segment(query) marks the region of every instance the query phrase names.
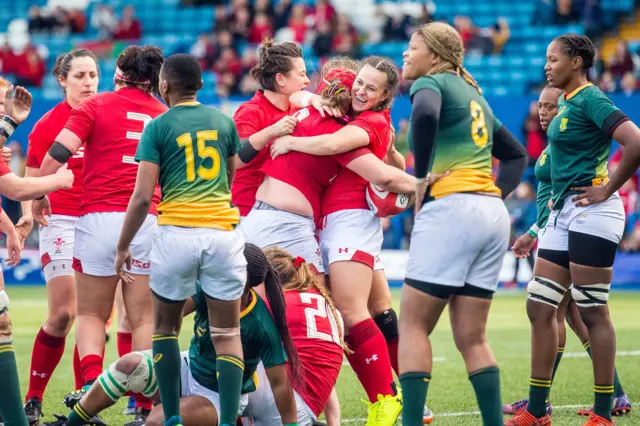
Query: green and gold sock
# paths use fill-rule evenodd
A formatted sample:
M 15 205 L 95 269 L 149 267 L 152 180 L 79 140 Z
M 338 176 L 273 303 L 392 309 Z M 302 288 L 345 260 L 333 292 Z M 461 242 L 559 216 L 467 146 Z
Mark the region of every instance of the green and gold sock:
M 554 364 L 552 375 L 552 382 L 554 379 L 555 375 L 558 368 L 564 352 L 564 346 L 559 346 L 557 352 L 556 358 Z
M 181 423 L 180 414 L 181 375 L 180 354 L 178 339 L 175 334 L 154 334 L 152 338 L 152 343 L 154 367 L 159 388 L 164 416 L 165 419 L 170 419 L 176 417 L 179 423 Z
M 484 425 L 498 425 L 503 423 L 503 409 L 501 397 L 499 367 L 489 367 L 472 373 L 468 376 L 474 389 L 482 417 Z
M 219 416 L 221 425 L 235 425 L 237 420 L 240 399 L 241 395 L 242 379 L 244 371 L 244 364 L 242 360 L 232 355 L 219 355 L 216 359 L 216 367 L 218 386 L 220 393 L 220 411 Z
M 614 388 L 614 384 L 604 385 L 600 385 L 596 384 L 594 387 L 594 393 L 595 397 L 594 406 L 594 413 L 599 416 L 611 421 L 611 413 L 612 403 Z
M 402 410 L 402 426 L 415 426 L 423 424 L 423 412 L 428 392 L 428 388 L 431 378 L 431 374 L 426 372 L 410 372 L 399 375 L 399 379 L 402 392 L 403 403 Z
M 82 426 L 88 423 L 93 416 L 87 413 L 84 409 L 79 402 L 78 402 L 71 411 L 68 416 L 68 421 L 67 426 Z
M 527 409 L 527 411 L 537 418 L 543 418 L 546 414 L 546 404 L 549 397 L 552 380 L 550 379 L 544 379 L 531 377 L 530 380 L 529 403 Z
M 590 345 L 590 343 L 588 340 L 587 342 L 583 344 L 583 346 L 588 354 L 591 359 L 592 357 Z
M 27 419 L 23 408 L 16 362 L 15 354 L 12 342 L 0 343 L 0 377 L 2 381 L 2 389 L 0 399 L 0 412 L 6 425 L 19 426 L 28 426 Z

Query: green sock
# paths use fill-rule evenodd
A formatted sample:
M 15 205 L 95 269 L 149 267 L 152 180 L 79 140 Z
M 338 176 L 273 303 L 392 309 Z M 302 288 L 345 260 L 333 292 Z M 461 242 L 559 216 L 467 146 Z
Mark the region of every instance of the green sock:
M 594 413 L 599 416 L 611 421 L 611 415 L 612 401 L 614 388 L 614 384 L 608 385 L 597 385 L 597 383 L 594 387 L 595 400 L 594 405 Z
M 618 376 L 617 367 L 616 369 L 614 365 L 614 391 L 613 396 L 615 397 L 619 397 L 625 394 Z
M 164 416 L 165 420 L 174 417 L 179 417 L 180 413 L 181 375 L 180 354 L 178 339 L 176 335 L 154 334 L 152 340 L 152 344 L 154 367 L 159 388 Z
M 3 418 L 4 424 L 8 426 L 28 426 L 27 419 L 24 410 L 20 390 L 19 380 L 14 349 L 11 342 L 0 343 L 0 375 L 2 382 L 2 395 L 0 398 L 0 413 Z
M 500 371 L 498 367 L 489 367 L 477 371 L 470 374 L 469 377 L 474 389 L 484 424 L 486 426 L 503 425 L 503 409 L 501 397 L 500 382 Z
M 583 346 L 588 354 L 591 359 L 592 357 L 590 345 L 590 342 L 587 341 L 587 342 L 583 344 Z
M 423 411 L 427 396 L 428 388 L 431 378 L 431 374 L 424 372 L 410 372 L 399 375 L 399 379 L 402 391 L 403 402 L 402 413 L 402 426 L 415 426 L 423 424 Z
M 564 352 L 564 346 L 559 346 L 554 364 L 552 375 L 552 382 L 554 379 L 555 375 L 558 368 Z
M 87 413 L 81 405 L 80 403 L 77 403 L 71 411 L 68 416 L 68 421 L 67 426 L 82 426 L 88 423 L 93 416 Z
M 549 397 L 552 380 L 550 379 L 543 379 L 531 377 L 530 381 L 529 402 L 527 411 L 537 418 L 543 418 L 546 414 L 546 404 Z
M 220 411 L 219 416 L 221 425 L 235 425 L 237 421 L 244 368 L 244 364 L 242 360 L 232 355 L 219 355 L 216 360 L 216 368 L 218 384 L 218 388 L 220 391 Z

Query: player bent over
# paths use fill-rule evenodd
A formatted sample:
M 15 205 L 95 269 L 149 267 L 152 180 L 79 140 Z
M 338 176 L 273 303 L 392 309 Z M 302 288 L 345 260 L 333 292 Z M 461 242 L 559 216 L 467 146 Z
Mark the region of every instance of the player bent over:
M 287 357 L 292 366 L 298 366 L 298 359 L 286 323 L 284 298 L 278 276 L 272 272 L 264 253 L 254 245 L 246 244 L 244 255 L 247 259 L 247 286 L 241 298 L 241 340 L 245 367 L 243 372 L 240 405 L 234 416 L 239 416 L 247 405 L 248 394 L 257 390 L 256 373 L 259 362 L 264 365 L 267 379 L 275 397 L 275 403 L 285 425 L 297 424 L 296 402 L 288 377 L 286 365 Z M 196 292 L 184 306 L 184 313 L 189 314 L 195 310 L 194 333 L 189 350 L 181 353 L 178 373 L 179 383 L 179 401 L 184 425 L 201 426 L 216 426 L 220 424 L 222 406 L 217 366 L 219 361 L 209 335 L 209 318 L 207 296 L 199 285 Z M 101 425 L 102 421 L 94 416 L 112 405 L 127 392 L 140 393 L 160 403 L 157 372 L 151 350 L 128 353 L 109 366 L 67 416 L 60 416 L 48 426 L 77 426 L 86 424 Z M 146 420 L 147 425 L 164 425 L 163 407 L 157 406 Z M 269 312 L 266 304 L 252 288 L 264 282 L 268 301 L 273 313 Z

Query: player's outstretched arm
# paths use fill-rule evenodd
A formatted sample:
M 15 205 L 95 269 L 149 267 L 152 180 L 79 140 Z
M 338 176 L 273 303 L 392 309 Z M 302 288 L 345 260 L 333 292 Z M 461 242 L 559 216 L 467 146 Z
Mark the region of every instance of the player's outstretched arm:
M 13 200 L 20 201 L 31 200 L 63 188 L 71 188 L 73 184 L 74 178 L 73 174 L 69 169 L 64 169 L 50 176 L 40 177 L 29 177 L 21 178 L 11 172 L 0 177 L 0 193 Z
M 20 124 L 24 122 L 30 113 L 32 104 L 32 95 L 24 88 L 19 86 L 14 89 L 13 85 L 6 91 L 4 103 L 5 114 L 0 120 L 0 149 L 2 149 L 6 141 Z
M 273 158 L 291 151 L 301 152 L 314 155 L 323 156 L 335 155 L 351 151 L 357 148 L 367 146 L 370 142 L 369 136 L 366 130 L 354 125 L 348 125 L 334 133 L 317 136 L 307 137 L 299 137 L 285 136 L 275 140 L 271 146 L 271 154 Z
M 82 144 L 82 140 L 73 132 L 65 128 L 60 133 L 46 155 L 41 165 L 39 176 L 46 176 L 55 173 L 60 168 L 67 163 L 70 157 L 76 153 Z
M 131 257 L 129 254 L 129 248 L 133 239 L 141 227 L 145 220 L 150 209 L 159 174 L 159 165 L 148 161 L 140 161 L 137 176 L 135 187 L 126 212 L 120 236 L 117 247 L 116 264 L 116 272 L 125 282 L 133 278 L 123 273 L 122 267 L 126 262 L 128 269 L 131 269 Z
M 293 390 L 289 382 L 287 371 L 286 364 L 281 364 L 271 368 L 265 369 L 266 374 L 270 384 L 278 410 L 280 414 L 282 422 L 285 425 L 297 423 L 297 407 Z
M 391 192 L 404 193 L 411 193 L 415 190 L 416 181 L 414 177 L 397 168 L 387 165 L 376 157 L 371 152 L 358 157 L 346 165 L 346 167 L 366 180 Z

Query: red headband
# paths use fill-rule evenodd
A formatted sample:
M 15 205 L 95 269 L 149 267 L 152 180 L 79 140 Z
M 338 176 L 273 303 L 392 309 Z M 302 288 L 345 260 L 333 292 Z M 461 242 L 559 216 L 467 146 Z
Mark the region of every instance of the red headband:
M 116 67 L 115 73 L 114 76 L 114 80 L 118 80 L 129 83 L 138 84 L 150 84 L 150 80 L 146 79 L 135 79 L 126 77 L 123 72 L 119 67 Z
M 294 265 L 296 269 L 299 269 L 301 265 L 301 264 L 305 262 L 305 259 L 299 256 L 294 259 Z

